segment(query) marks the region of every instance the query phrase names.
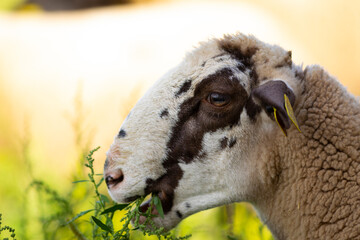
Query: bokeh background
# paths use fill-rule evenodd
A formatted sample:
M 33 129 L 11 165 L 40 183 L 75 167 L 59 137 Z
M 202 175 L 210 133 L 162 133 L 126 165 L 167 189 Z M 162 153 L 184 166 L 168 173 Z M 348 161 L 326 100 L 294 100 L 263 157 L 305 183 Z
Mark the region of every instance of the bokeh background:
M 30 192 L 29 185 L 32 179 L 40 179 L 64 196 L 73 188 L 73 181 L 87 170 L 81 166 L 83 154 L 97 145 L 102 147 L 95 155 L 95 170 L 101 174 L 106 151 L 117 133 L 124 118 L 140 96 L 161 76 L 181 61 L 186 52 L 191 51 L 199 42 L 228 33 L 241 32 L 254 35 L 266 42 L 280 45 L 293 53 L 294 63 L 301 65 L 319 64 L 323 66 L 342 83 L 353 95 L 360 95 L 360 1 L 354 0 L 215 0 L 209 1 L 191 0 L 40 0 L 0 0 L 0 211 L 3 215 L 3 221 L 15 228 L 21 239 L 41 239 L 50 237 L 42 233 L 40 209 L 45 198 Z M 270 233 L 262 225 L 249 205 L 237 204 L 200 213 L 187 219 L 177 228 L 178 232 L 194 234 L 192 239 L 226 239 L 229 232 L 239 239 L 271 239 Z M 65 232 L 59 239 L 73 239 L 72 235 Z M 79 212 L 88 202 L 76 207 Z

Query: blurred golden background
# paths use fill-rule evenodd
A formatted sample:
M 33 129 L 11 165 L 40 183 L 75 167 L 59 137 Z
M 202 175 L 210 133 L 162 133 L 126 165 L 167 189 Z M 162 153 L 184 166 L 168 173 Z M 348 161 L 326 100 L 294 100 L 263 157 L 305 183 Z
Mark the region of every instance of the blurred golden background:
M 191 0 L 94 0 L 90 1 L 50 0 L 34 0 L 26 2 L 19 0 L 0 0 L 0 119 L 0 211 L 16 229 L 21 229 L 19 214 L 30 174 L 46 181 L 61 192 L 70 186 L 78 157 L 82 150 L 98 146 L 103 147 L 96 154 L 96 171 L 101 174 L 106 152 L 127 113 L 148 87 L 167 71 L 181 61 L 182 57 L 201 41 L 228 33 L 242 32 L 254 35 L 265 42 L 277 44 L 288 50 L 292 50 L 294 63 L 302 65 L 319 64 L 336 77 L 355 95 L 360 95 L 360 1 L 320 0 L 316 1 L 306 0 L 215 0 L 209 1 Z M 203 221 L 204 213 L 208 220 L 214 212 L 209 211 L 185 220 L 184 226 Z M 199 239 L 210 239 L 205 237 L 200 234 Z

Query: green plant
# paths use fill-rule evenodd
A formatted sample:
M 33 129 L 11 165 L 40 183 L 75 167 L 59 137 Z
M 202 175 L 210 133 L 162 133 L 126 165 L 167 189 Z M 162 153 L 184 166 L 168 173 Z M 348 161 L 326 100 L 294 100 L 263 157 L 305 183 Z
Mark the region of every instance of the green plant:
M 92 235 L 93 239 L 129 240 L 132 231 L 140 231 L 145 235 L 151 236 L 154 235 L 159 239 L 174 240 L 182 240 L 187 239 L 191 236 L 176 237 L 169 232 L 164 230 L 164 228 L 158 228 L 155 224 L 152 218 L 155 216 L 152 213 L 155 206 L 160 217 L 164 217 L 164 215 L 160 200 L 157 195 L 153 194 L 150 202 L 150 206 L 144 213 L 140 209 L 141 203 L 144 201 L 145 197 L 141 197 L 129 204 L 117 204 L 113 203 L 109 208 L 110 202 L 106 195 L 99 193 L 99 187 L 105 181 L 102 176 L 99 181 L 95 180 L 96 175 L 103 175 L 101 174 L 95 174 L 93 162 L 94 162 L 93 154 L 100 148 L 98 147 L 90 151 L 86 158 L 87 162 L 85 165 L 90 171 L 88 175 L 89 180 L 83 180 L 77 181 L 74 183 L 89 182 L 93 185 L 96 200 L 94 205 L 94 209 L 83 211 L 78 214 L 67 223 L 70 224 L 80 217 L 88 213 L 93 212 L 93 216 L 91 216 L 93 228 Z M 115 211 L 126 211 L 125 215 L 119 222 L 123 224 L 120 230 L 114 231 L 113 218 Z M 140 221 L 141 216 L 146 220 Z M 133 222 L 133 227 L 131 222 Z
M 10 237 L 14 240 L 15 240 L 15 235 L 16 237 L 15 231 L 16 230 L 6 225 L 3 228 L 2 225 L 2 215 L 0 212 L 0 239 L 4 240 L 8 240 L 10 238 L 2 238 L 2 236 L 1 236 L 3 232 L 8 231 L 10 235 Z

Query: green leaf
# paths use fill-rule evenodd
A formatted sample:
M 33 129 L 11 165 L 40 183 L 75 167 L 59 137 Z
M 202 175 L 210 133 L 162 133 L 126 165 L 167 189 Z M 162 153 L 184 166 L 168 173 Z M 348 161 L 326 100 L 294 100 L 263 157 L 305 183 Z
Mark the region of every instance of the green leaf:
M 237 238 L 233 236 L 227 235 L 227 239 L 230 240 L 237 240 Z
M 115 211 L 124 209 L 125 208 L 129 205 L 127 204 L 118 204 L 113 206 L 109 208 L 108 208 L 101 213 L 101 215 L 104 214 L 115 212 Z
M 106 196 L 102 194 L 100 194 L 101 201 L 104 202 L 110 203 L 110 202 L 107 196 Z
M 98 187 L 103 183 L 104 179 L 103 177 L 102 177 L 99 182 L 98 184 L 97 182 L 97 187 Z
M 161 218 L 164 218 L 164 214 L 160 198 L 156 195 L 151 196 L 153 197 L 153 202 Z
M 112 234 L 112 231 L 109 226 L 108 226 L 103 223 L 98 219 L 96 217 L 92 216 L 92 218 L 96 225 L 98 226 L 105 231 L 108 232 Z
M 89 182 L 89 180 L 80 180 L 72 182 L 73 183 L 78 183 L 85 182 Z
M 95 210 L 96 209 L 92 209 L 84 211 L 83 211 L 78 214 L 70 220 L 64 224 L 66 225 L 71 223 L 80 217 L 90 212 Z

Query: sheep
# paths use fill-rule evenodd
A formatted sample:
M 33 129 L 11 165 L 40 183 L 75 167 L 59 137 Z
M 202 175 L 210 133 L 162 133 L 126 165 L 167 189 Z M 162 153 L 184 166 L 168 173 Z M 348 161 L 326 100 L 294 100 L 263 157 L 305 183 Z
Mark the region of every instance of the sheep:
M 239 33 L 201 43 L 198 48 L 187 54 L 183 62 L 166 74 L 143 96 L 131 111 L 109 149 L 104 169 L 104 175 L 111 197 L 118 202 L 128 202 L 150 193 L 159 194 L 165 214 L 164 218 L 155 217 L 156 224 L 170 230 L 183 219 L 196 212 L 226 204 L 244 201 L 252 204 L 260 217 L 277 239 L 360 239 L 360 104 L 336 79 L 319 66 L 308 66 L 304 69 L 292 62 L 291 53 L 278 46 L 264 43 L 254 37 Z M 144 209 L 150 206 L 145 202 Z

